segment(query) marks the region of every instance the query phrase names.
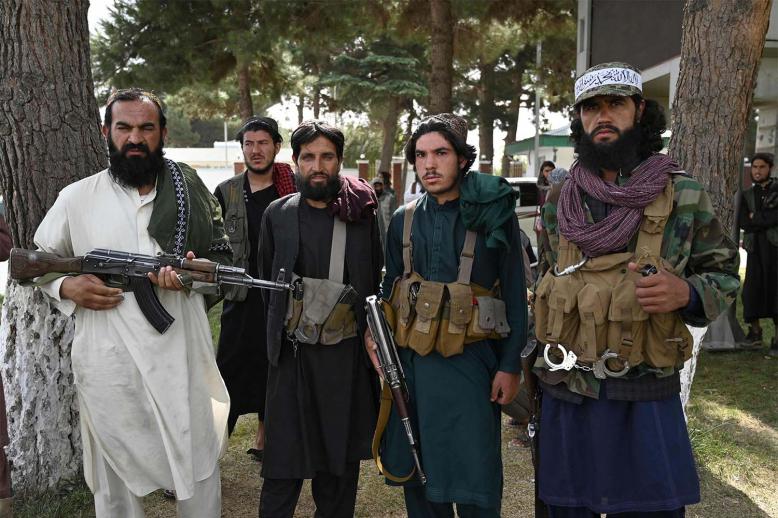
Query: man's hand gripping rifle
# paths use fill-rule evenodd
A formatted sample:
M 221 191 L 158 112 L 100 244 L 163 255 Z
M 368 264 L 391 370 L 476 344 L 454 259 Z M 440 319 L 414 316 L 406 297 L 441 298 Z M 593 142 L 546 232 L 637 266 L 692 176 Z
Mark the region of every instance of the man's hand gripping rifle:
M 133 292 L 143 314 L 150 324 L 160 333 L 164 333 L 175 320 L 161 304 L 148 277 L 148 273 L 157 273 L 162 267 L 169 266 L 178 274 L 202 283 L 220 285 L 235 285 L 279 291 L 301 289 L 301 284 L 297 286 L 283 281 L 285 273 L 282 269 L 276 282 L 252 278 L 242 269 L 205 260 L 192 260 L 172 255 L 151 256 L 104 249 L 95 249 L 81 257 L 64 258 L 50 253 L 14 248 L 10 254 L 10 276 L 17 281 L 30 280 L 50 273 L 73 274 L 93 274 L 104 280 L 107 285 Z
M 379 364 L 385 383 L 389 386 L 396 411 L 404 427 L 419 480 L 422 484 L 426 484 L 426 476 L 422 469 L 418 451 L 418 447 L 410 420 L 409 405 L 409 396 L 402 367 L 392 333 L 386 321 L 385 315 L 380 302 L 376 296 L 371 296 L 366 299 L 366 310 L 367 322 L 374 341 L 376 341 Z

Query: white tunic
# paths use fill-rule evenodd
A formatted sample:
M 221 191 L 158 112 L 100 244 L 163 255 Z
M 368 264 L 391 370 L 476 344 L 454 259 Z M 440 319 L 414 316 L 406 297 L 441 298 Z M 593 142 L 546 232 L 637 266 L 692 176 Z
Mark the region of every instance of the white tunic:
M 98 311 L 77 307 L 72 301 L 59 299 L 61 278 L 43 287 L 66 315 L 75 312 L 76 324 L 71 356 L 80 409 L 86 482 L 93 488 L 89 441 L 93 441 L 106 460 L 134 494 L 144 495 L 159 488 L 174 489 L 181 500 L 192 497 L 194 482 L 208 478 L 213 472 L 226 444 L 226 422 L 229 409 L 229 398 L 216 364 L 204 300 L 200 294 L 156 289 L 161 303 L 176 320 L 164 334 L 159 334 L 144 318 L 132 292 L 125 293 L 123 301 L 114 309 Z M 118 186 L 106 170 L 64 188 L 37 230 L 34 240 L 40 249 L 62 256 L 81 256 L 96 247 L 152 255 L 163 251 L 147 231 L 157 190 L 141 198 L 136 189 Z

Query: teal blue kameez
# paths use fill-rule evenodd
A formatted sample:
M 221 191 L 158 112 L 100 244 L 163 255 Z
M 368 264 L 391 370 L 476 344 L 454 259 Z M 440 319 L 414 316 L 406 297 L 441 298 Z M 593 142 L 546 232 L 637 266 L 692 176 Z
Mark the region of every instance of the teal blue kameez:
M 454 503 L 499 511 L 503 484 L 500 431 L 500 406 L 490 401 L 491 383 L 497 371 L 520 373 L 520 353 L 526 341 L 527 317 L 526 292 L 517 220 L 511 216 L 501 227 L 509 244 L 507 249 L 492 240 L 492 248 L 488 247 L 483 232 L 477 238 L 471 282 L 490 289 L 499 281 L 501 297 L 505 302 L 511 334 L 503 340 L 487 340 L 466 345 L 463 354 L 445 358 L 435 351 L 424 357 L 409 349 L 401 348 L 399 352 L 409 387 L 415 429 L 419 437 L 422 464 L 428 478 L 424 492 L 427 500 L 434 503 Z M 432 196 L 426 195 L 420 199 L 414 215 L 412 228 L 413 268 L 427 281 L 454 282 L 457 277 L 459 259 L 466 233 L 458 199 L 439 205 Z M 406 437 L 393 410 L 383 439 L 382 461 L 389 472 L 398 476 L 409 474 L 413 466 Z M 382 284 L 382 296 L 388 300 L 393 282 L 403 273 L 402 251 L 403 209 L 399 208 L 391 220 L 386 243 L 386 275 Z M 407 486 L 419 485 L 414 478 Z

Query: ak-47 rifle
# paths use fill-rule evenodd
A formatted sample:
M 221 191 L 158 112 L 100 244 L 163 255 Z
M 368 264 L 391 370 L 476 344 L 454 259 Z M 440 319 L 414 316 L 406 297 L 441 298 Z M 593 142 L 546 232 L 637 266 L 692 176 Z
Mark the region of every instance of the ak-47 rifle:
M 143 314 L 149 323 L 162 335 L 175 320 L 161 304 L 148 277 L 148 273 L 157 273 L 162 267 L 169 266 L 179 275 L 186 274 L 192 281 L 218 285 L 234 285 L 273 290 L 299 290 L 303 286 L 284 282 L 284 269 L 279 272 L 278 280 L 274 282 L 252 278 L 244 269 L 204 260 L 192 260 L 172 255 L 162 254 L 153 256 L 103 249 L 95 249 L 81 257 L 62 257 L 46 252 L 13 248 L 10 253 L 10 277 L 19 281 L 30 280 L 50 273 L 73 274 L 94 274 L 105 281 L 106 285 L 133 292 Z
M 418 446 L 410 419 L 409 404 L 409 395 L 400 359 L 397 353 L 397 349 L 392 332 L 388 325 L 380 302 L 376 296 L 369 296 L 366 300 L 366 312 L 367 322 L 374 341 L 377 345 L 377 354 L 384 381 L 389 387 L 397 414 L 404 427 L 415 466 L 415 471 L 421 484 L 426 484 L 426 478 L 421 465 Z

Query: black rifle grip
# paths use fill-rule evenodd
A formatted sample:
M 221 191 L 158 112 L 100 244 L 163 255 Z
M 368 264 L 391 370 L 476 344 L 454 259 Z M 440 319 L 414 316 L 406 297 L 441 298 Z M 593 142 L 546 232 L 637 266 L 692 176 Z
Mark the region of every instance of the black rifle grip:
M 144 316 L 151 325 L 161 334 L 165 333 L 175 320 L 165 309 L 160 302 L 155 292 L 152 284 L 150 280 L 146 278 L 130 277 L 128 282 L 129 286 L 129 290 L 133 292 L 140 308 Z

